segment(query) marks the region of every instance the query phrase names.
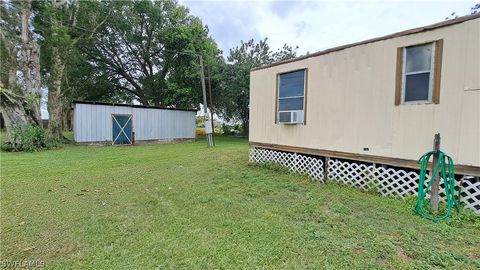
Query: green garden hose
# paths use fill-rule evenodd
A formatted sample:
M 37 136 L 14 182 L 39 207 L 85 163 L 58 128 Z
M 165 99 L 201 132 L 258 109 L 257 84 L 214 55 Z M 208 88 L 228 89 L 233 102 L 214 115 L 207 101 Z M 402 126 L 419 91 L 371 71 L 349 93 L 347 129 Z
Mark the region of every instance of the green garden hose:
M 418 161 L 421 166 L 419 181 L 418 194 L 415 212 L 428 219 L 437 222 L 447 218 L 451 213 L 454 206 L 458 212 L 459 210 L 459 206 L 460 190 L 457 196 L 457 201 L 454 194 L 455 190 L 455 181 L 454 166 L 452 158 L 441 151 L 434 150 L 423 155 Z M 437 175 L 438 172 L 440 177 L 443 181 L 445 190 L 445 200 L 447 204 L 447 211 L 442 215 L 437 217 L 429 213 L 429 202 L 426 198 L 426 195 L 430 193 L 433 181 L 431 179 L 425 189 L 425 180 L 427 172 L 428 164 L 430 157 L 436 154 L 438 155 L 438 162 L 434 164 L 433 175 Z

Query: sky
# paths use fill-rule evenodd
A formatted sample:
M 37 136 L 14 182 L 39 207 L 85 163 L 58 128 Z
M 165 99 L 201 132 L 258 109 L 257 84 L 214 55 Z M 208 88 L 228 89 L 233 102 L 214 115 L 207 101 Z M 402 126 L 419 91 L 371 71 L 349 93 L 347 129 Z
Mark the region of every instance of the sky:
M 246 41 L 252 38 L 258 40 L 267 37 L 271 48 L 275 49 L 280 48 L 287 44 L 294 47 L 298 46 L 297 54 L 301 55 L 364 40 L 442 21 L 454 11 L 459 15 L 465 15 L 470 13 L 470 9 L 480 0 L 466 1 L 459 0 L 449 1 L 333 1 L 297 0 L 293 1 L 285 0 L 280 1 L 264 0 L 248 1 L 234 0 L 179 0 L 179 3 L 189 8 L 191 14 L 201 18 L 204 24 L 208 25 L 210 33 L 226 56 L 229 49 L 239 45 L 241 40 Z
M 229 49 L 239 45 L 241 40 L 246 41 L 253 38 L 257 41 L 267 37 L 271 48 L 275 50 L 286 44 L 294 47 L 298 46 L 297 54 L 301 55 L 364 40 L 442 21 L 454 11 L 459 15 L 469 14 L 471 9 L 480 0 L 466 1 L 461 0 L 447 1 L 346 1 L 284 0 L 280 1 L 264 0 L 179 0 L 180 4 L 189 8 L 191 14 L 201 18 L 204 24 L 208 26 L 211 35 L 224 52 L 224 56 L 228 55 Z M 45 100 L 42 105 L 42 118 L 48 118 Z

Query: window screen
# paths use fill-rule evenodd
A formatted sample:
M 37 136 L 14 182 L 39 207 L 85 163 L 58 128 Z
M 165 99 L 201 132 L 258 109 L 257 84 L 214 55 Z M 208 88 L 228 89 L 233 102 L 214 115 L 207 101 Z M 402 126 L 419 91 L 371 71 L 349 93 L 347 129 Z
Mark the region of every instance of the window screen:
M 300 111 L 304 110 L 305 74 L 305 70 L 302 70 L 293 72 L 281 74 L 279 75 L 278 104 L 278 115 L 282 116 L 281 112 L 294 111 Z M 282 122 L 282 117 L 279 117 L 280 122 Z
M 431 90 L 433 71 L 432 73 L 433 59 L 433 51 L 434 47 L 432 42 L 431 44 L 427 44 L 416 46 L 406 47 L 404 50 L 404 71 L 403 84 L 404 90 L 403 92 L 404 102 L 425 101 L 431 101 Z

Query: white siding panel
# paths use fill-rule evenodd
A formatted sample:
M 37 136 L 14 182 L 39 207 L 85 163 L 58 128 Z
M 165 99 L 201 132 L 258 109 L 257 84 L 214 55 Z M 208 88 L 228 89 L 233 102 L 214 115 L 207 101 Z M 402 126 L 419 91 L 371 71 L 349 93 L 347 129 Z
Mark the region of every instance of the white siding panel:
M 112 114 L 132 114 L 133 130 L 135 133 L 135 140 L 166 140 L 184 138 L 195 138 L 195 112 L 191 111 L 171 110 L 108 105 L 84 104 L 75 104 L 74 109 L 74 137 L 76 142 L 101 142 L 112 141 Z

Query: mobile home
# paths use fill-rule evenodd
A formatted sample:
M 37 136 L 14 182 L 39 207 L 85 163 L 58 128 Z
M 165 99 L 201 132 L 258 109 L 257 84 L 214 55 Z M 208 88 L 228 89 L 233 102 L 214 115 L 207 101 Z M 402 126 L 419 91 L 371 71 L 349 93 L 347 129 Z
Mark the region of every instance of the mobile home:
M 282 159 L 278 162 L 285 162 L 286 154 L 302 155 L 309 158 L 317 158 L 323 165 L 318 170 L 323 178 L 336 173 L 335 169 L 326 167 L 335 161 L 346 162 L 344 176 L 358 178 L 353 171 L 360 166 L 379 168 L 401 171 L 399 178 L 419 168 L 416 160 L 426 152 L 432 150 L 434 134 L 441 133 L 441 150 L 453 157 L 458 175 L 480 176 L 480 15 L 476 14 L 331 49 L 253 69 L 250 74 L 250 130 L 251 160 L 256 161 Z M 301 169 L 291 165 L 294 170 L 315 170 L 303 163 Z

